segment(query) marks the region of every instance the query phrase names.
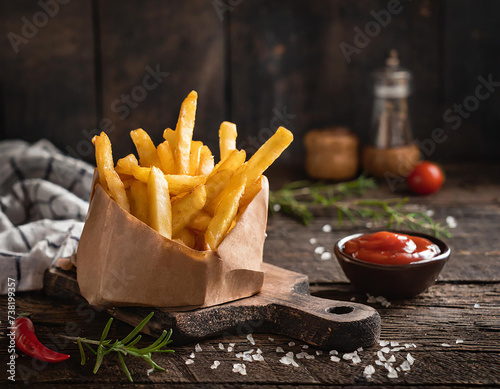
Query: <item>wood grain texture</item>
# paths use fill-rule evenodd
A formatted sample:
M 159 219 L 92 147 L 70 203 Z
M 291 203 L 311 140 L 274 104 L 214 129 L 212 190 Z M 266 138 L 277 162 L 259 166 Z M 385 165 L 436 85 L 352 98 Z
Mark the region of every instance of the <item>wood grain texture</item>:
M 206 142 L 214 152 L 218 149 L 218 131 L 220 123 L 224 120 L 223 82 L 223 26 L 210 2 L 200 0 L 173 3 L 160 0 L 139 3 L 128 1 L 99 1 L 101 40 L 103 95 L 103 118 L 109 118 L 114 127 L 109 135 L 114 147 L 115 159 L 135 150 L 128 133 L 135 128 L 145 128 L 157 145 L 162 139 L 163 130 L 168 127 L 175 128 L 181 104 L 191 90 L 199 92 L 194 138 Z M 162 75 L 156 80 L 148 76 L 148 68 L 159 69 Z M 144 93 L 144 81 L 151 89 Z
M 144 329 L 145 333 L 159 336 L 166 327 L 174 330 L 173 340 L 182 343 L 201 340 L 207 337 L 236 333 L 241 335 L 256 332 L 274 333 L 293 337 L 323 349 L 334 349 L 350 351 L 377 343 L 380 330 L 380 318 L 376 311 L 362 305 L 315 298 L 309 295 L 309 285 L 307 277 L 301 274 L 284 270 L 275 266 L 264 264 L 265 277 L 262 291 L 255 296 L 212 307 L 182 312 L 177 312 L 159 308 L 153 310 L 157 313 Z M 81 301 L 74 273 L 53 270 L 46 272 L 44 283 L 46 293 L 51 296 L 61 296 L 74 297 L 77 301 Z M 108 310 L 113 316 L 132 325 L 137 325 L 153 308 L 119 307 Z
M 43 138 L 51 139 L 63 152 L 68 152 L 67 146 L 74 150 L 73 155 L 83 158 L 93 154 L 92 145 L 82 132 L 93 128 L 96 124 L 96 99 L 94 68 L 93 28 L 91 2 L 70 2 L 52 9 L 50 17 L 37 2 L 23 0 L 14 2 L 4 1 L 0 2 L 0 16 L 2 36 L 0 45 L 1 59 L 0 81 L 2 121 L 1 138 L 18 138 L 33 142 Z M 16 34 L 19 38 L 11 37 L 24 43 L 16 45 L 17 53 L 7 38 L 10 33 Z M 79 146 L 80 141 L 86 143 Z

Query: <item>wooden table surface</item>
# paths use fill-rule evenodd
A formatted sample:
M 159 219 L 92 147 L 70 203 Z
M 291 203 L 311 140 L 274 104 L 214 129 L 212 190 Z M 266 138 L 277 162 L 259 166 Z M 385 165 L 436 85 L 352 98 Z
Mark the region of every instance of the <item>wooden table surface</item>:
M 442 220 L 453 215 L 458 225 L 452 231 L 453 237 L 447 240 L 452 248 L 452 258 L 443 270 L 437 283 L 424 293 L 410 300 L 391 301 L 389 308 L 377 303 L 367 303 L 367 296 L 354 290 L 347 281 L 335 259 L 321 260 L 314 252 L 315 247 L 323 245 L 329 252 L 337 239 L 361 227 L 345 225 L 337 229 L 334 216 L 324 213 L 307 228 L 281 216 L 270 217 L 265 251 L 265 261 L 310 276 L 312 294 L 327 298 L 364 303 L 376 307 L 382 318 L 381 340 L 398 342 L 402 350 L 390 344 L 386 359 L 394 355 L 394 367 L 401 365 L 409 352 L 415 360 L 409 371 L 398 371 L 398 378 L 387 378 L 388 371 L 375 363 L 380 344 L 358 352 L 362 362 L 355 364 L 347 360 L 331 361 L 328 352 L 318 355 L 312 347 L 305 350 L 301 342 L 281 336 L 254 333 L 255 347 L 245 337 L 249 331 L 258 331 L 258 325 L 241 328 L 241 334 L 229 334 L 200 342 L 202 352 L 195 352 L 194 363 L 185 364 L 196 345 L 173 345 L 175 354 L 158 354 L 155 359 L 167 372 L 147 375 L 145 362 L 126 359 L 136 384 L 147 386 L 198 387 L 244 387 L 351 386 L 355 385 L 390 386 L 454 386 L 499 387 L 500 381 L 500 165 L 463 165 L 447 166 L 448 179 L 443 189 L 433 196 L 411 199 L 412 203 L 422 204 L 435 212 L 435 218 Z M 16 385 L 24 381 L 42 387 L 120 387 L 128 384 L 113 357 L 106 360 L 97 375 L 92 374 L 92 363 L 81 367 L 78 349 L 74 344 L 63 345 L 56 334 L 71 333 L 97 339 L 109 316 L 106 312 L 49 298 L 41 292 L 17 293 L 16 300 L 17 312 L 32 312 L 38 338 L 47 345 L 56 342 L 73 357 L 63 363 L 45 366 L 20 353 L 17 360 Z M 4 362 L 7 356 L 5 317 L 6 296 L 0 296 L 2 311 L 0 387 L 5 385 L 7 375 Z M 233 364 L 242 363 L 234 354 L 252 349 L 261 349 L 264 361 L 245 362 L 247 375 L 233 372 Z M 276 353 L 277 346 L 296 354 L 304 350 L 315 358 L 297 359 L 298 367 L 279 363 L 283 353 Z M 110 332 L 111 337 L 125 336 L 131 327 L 116 320 Z M 382 183 L 366 197 L 394 197 Z M 371 363 L 376 370 L 371 379 L 364 378 L 363 371 Z M 331 233 L 322 232 L 322 227 L 329 223 L 334 227 Z M 221 362 L 217 369 L 210 369 L 215 360 Z M 309 238 L 317 238 L 318 244 L 310 245 Z M 233 351 L 227 351 L 229 343 L 234 343 Z M 218 348 L 221 342 L 225 350 Z

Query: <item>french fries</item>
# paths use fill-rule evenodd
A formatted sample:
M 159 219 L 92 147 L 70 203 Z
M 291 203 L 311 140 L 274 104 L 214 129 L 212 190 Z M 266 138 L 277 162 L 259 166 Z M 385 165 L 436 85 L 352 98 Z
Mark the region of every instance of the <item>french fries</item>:
M 293 139 L 291 132 L 282 127 L 246 162 L 246 152 L 236 148 L 237 129 L 235 123 L 223 122 L 219 129 L 220 160 L 214 167 L 214 158 L 210 149 L 200 141 L 192 140 L 197 102 L 197 93 L 193 90 L 182 103 L 176 129 L 166 128 L 163 134 L 164 141 L 156 147 L 148 134 L 142 129 L 131 131 L 130 135 L 136 147 L 139 158 L 132 154 L 118 160 L 114 167 L 110 140 L 104 132 L 92 139 L 96 149 L 96 160 L 100 185 L 118 205 L 168 239 L 172 239 L 193 249 L 204 250 L 216 250 L 230 230 L 237 225 L 239 216 L 262 189 L 262 174 L 279 156 L 286 149 Z

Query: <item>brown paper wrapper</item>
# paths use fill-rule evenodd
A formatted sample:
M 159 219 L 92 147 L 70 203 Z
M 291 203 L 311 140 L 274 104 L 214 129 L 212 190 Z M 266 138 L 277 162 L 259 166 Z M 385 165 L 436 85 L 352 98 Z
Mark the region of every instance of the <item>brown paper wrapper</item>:
M 219 246 L 217 251 L 196 251 L 182 244 L 164 237 L 116 204 L 102 188 L 94 176 L 94 187 L 88 214 L 77 251 L 77 279 L 82 296 L 92 305 L 103 306 L 152 306 L 181 310 L 212 306 L 251 296 L 262 289 L 264 274 L 261 269 L 266 226 L 269 188 L 267 178 L 263 177 L 262 189 L 248 206 L 232 229 Z

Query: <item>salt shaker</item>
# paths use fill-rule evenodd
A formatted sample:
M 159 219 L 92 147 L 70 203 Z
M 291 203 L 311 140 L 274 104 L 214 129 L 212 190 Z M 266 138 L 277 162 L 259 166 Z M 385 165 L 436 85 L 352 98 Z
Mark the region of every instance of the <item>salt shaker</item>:
M 386 61 L 386 67 L 373 72 L 374 84 L 374 101 L 371 126 L 370 144 L 364 147 L 362 155 L 362 163 L 365 170 L 369 173 L 380 178 L 406 177 L 411 171 L 414 166 L 420 159 L 420 152 L 412 137 L 408 106 L 408 99 L 410 92 L 411 73 L 407 70 L 400 67 L 397 51 L 392 49 Z

